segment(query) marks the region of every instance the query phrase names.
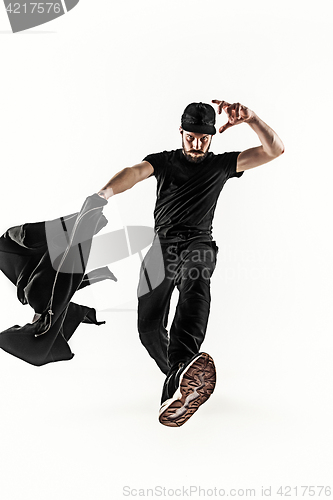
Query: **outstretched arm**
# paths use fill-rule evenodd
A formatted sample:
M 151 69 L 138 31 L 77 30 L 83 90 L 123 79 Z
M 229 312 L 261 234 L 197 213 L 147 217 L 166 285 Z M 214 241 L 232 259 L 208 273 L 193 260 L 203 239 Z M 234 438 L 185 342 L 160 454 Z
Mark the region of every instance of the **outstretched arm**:
M 154 171 L 152 166 L 148 161 L 144 161 L 132 167 L 125 168 L 113 176 L 111 179 L 98 193 L 101 197 L 107 199 L 114 195 L 125 191 L 133 187 L 137 183 L 149 177 Z
M 261 146 L 248 149 L 240 153 L 237 160 L 237 173 L 269 162 L 280 155 L 284 152 L 284 146 L 278 135 L 250 109 L 238 103 L 229 104 L 225 101 L 213 100 L 212 102 L 217 104 L 220 115 L 224 109 L 228 117 L 228 122 L 219 129 L 220 133 L 235 125 L 242 123 L 248 123 L 258 136 L 261 143 Z

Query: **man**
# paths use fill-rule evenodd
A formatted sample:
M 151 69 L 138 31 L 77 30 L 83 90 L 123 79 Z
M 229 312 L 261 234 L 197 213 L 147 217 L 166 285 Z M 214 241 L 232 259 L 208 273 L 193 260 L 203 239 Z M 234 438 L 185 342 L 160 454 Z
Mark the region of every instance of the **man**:
M 218 129 L 220 133 L 237 124 L 248 123 L 258 136 L 262 145 L 240 152 L 234 152 L 215 155 L 209 150 L 215 130 L 215 110 L 210 104 L 192 103 L 185 108 L 181 121 L 182 149 L 149 155 L 140 163 L 130 168 L 125 168 L 114 176 L 98 194 L 106 199 L 130 188 L 140 181 L 154 175 L 157 180 L 157 199 L 154 213 L 156 237 L 144 260 L 141 270 L 138 291 L 138 327 L 141 341 L 166 377 L 163 389 L 159 421 L 166 426 L 182 426 L 214 390 L 216 377 L 213 359 L 206 353 L 199 352 L 206 330 L 210 306 L 210 278 L 215 268 L 218 249 L 212 237 L 212 222 L 217 201 L 223 185 L 231 177 L 241 177 L 244 171 L 269 162 L 283 153 L 284 147 L 278 135 L 252 111 L 239 103 L 230 104 L 226 101 L 214 100 L 219 114 L 226 112 L 229 121 Z M 179 299 L 169 335 L 166 329 L 171 295 L 176 286 L 179 291 Z M 156 287 L 159 275 L 163 278 Z

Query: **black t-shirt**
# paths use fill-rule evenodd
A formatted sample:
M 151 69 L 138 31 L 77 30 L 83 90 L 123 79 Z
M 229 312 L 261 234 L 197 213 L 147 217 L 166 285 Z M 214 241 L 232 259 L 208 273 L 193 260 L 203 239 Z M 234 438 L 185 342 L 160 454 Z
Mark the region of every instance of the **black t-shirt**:
M 178 241 L 200 237 L 203 240 L 212 240 L 212 222 L 217 201 L 220 193 L 225 183 L 229 178 L 242 176 L 243 172 L 236 172 L 237 158 L 240 152 L 230 152 L 216 155 L 210 151 L 202 162 L 197 164 L 188 161 L 180 148 L 172 151 L 165 151 L 147 156 L 143 159 L 154 167 L 154 174 L 157 180 L 157 198 L 154 212 L 155 224 L 155 231 L 161 240 Z

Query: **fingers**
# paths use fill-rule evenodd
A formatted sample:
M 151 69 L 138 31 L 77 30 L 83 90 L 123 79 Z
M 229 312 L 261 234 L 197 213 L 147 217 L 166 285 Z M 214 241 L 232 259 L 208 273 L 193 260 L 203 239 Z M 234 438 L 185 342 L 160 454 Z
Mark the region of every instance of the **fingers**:
M 217 100 L 212 100 L 212 103 L 217 104 L 218 108 L 217 109 L 218 114 L 221 114 L 222 110 L 222 106 L 221 105 L 223 101 Z
M 241 117 L 240 112 L 242 106 L 239 102 L 237 103 L 230 104 L 230 103 L 226 101 L 216 100 L 212 100 L 212 103 L 217 104 L 218 108 L 218 114 L 221 114 L 223 109 L 229 117 L 227 118 L 233 122 L 237 122 Z
M 217 104 L 218 108 L 218 114 L 222 114 L 222 110 L 224 110 L 228 118 L 228 122 L 224 125 L 220 127 L 219 132 L 221 133 L 231 127 L 244 121 L 246 121 L 248 112 L 248 108 L 240 104 L 239 102 L 230 104 L 226 101 L 216 100 L 212 100 L 212 103 Z
M 226 130 L 234 125 L 233 123 L 227 122 L 227 123 L 220 127 L 219 129 L 219 133 L 223 133 Z
M 231 105 L 228 102 L 219 100 L 212 100 L 212 103 L 217 104 L 218 108 L 218 114 L 221 114 L 223 109 L 227 107 Z
M 235 118 L 236 120 L 240 118 L 240 107 L 241 107 L 240 103 L 236 103 L 234 110 L 235 110 Z
M 229 104 L 228 106 L 223 108 L 226 112 L 231 122 L 234 123 L 239 120 L 240 116 L 240 107 L 241 107 L 240 103 L 232 103 L 234 104 Z
M 240 103 L 233 103 L 232 105 L 228 106 L 227 110 L 226 110 L 229 116 L 229 121 L 233 124 L 235 124 L 241 119 L 240 114 L 240 107 L 241 107 Z

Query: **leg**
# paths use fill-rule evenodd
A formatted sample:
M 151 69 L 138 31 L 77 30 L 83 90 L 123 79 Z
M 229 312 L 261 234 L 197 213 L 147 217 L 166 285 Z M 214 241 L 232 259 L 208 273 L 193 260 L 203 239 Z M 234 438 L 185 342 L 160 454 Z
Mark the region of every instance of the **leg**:
M 167 258 L 166 249 L 162 251 L 160 245 L 153 245 L 148 252 L 142 264 L 140 274 L 140 279 L 138 289 L 138 327 L 140 339 L 142 343 L 150 355 L 156 362 L 163 373 L 167 374 L 170 368 L 168 363 L 167 354 L 169 340 L 166 328 L 167 324 L 171 296 L 175 286 L 173 281 L 166 273 L 166 267 L 163 262 Z
M 163 250 L 163 264 L 153 248 L 149 251 L 141 269 L 139 288 L 139 317 L 138 322 L 141 341 L 162 370 L 167 376 L 164 384 L 159 419 L 164 426 L 182 426 L 210 396 L 214 390 L 216 378 L 214 362 L 208 354 L 198 352 L 204 338 L 209 314 L 210 298 L 210 278 L 215 268 L 217 248 L 215 243 L 194 242 L 172 245 Z M 176 285 L 180 294 L 175 316 L 171 329 L 169 342 L 166 329 L 171 295 Z M 160 284 L 151 281 L 150 276 L 161 276 L 161 268 L 164 267 L 164 278 Z

